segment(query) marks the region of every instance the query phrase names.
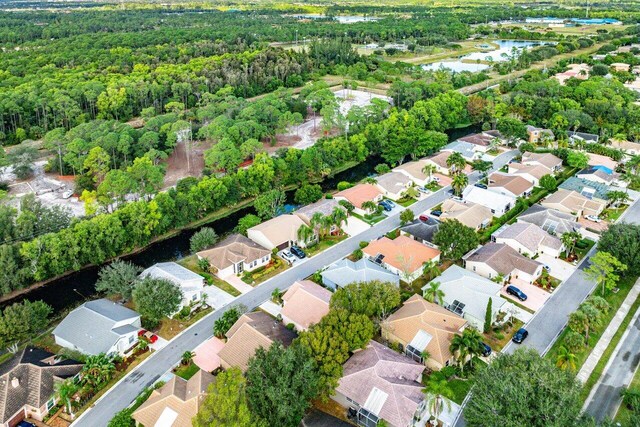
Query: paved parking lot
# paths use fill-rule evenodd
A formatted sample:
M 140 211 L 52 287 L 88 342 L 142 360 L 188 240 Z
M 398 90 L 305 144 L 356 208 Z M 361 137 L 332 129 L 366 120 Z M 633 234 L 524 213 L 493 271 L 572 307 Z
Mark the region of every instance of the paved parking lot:
M 541 263 L 550 267 L 550 271 L 549 272 L 551 276 L 560 280 L 561 281 L 568 279 L 575 270 L 577 268 L 571 264 L 560 259 L 546 254 L 541 254 L 536 260 Z
M 512 279 L 511 284 L 518 288 L 527 295 L 527 300 L 523 302 L 517 299 L 517 298 L 506 293 L 506 286 L 502 287 L 501 293 L 504 297 L 510 300 L 515 301 L 524 306 L 534 311 L 536 311 L 543 306 L 546 301 L 551 295 L 551 294 L 538 287 L 516 279 Z

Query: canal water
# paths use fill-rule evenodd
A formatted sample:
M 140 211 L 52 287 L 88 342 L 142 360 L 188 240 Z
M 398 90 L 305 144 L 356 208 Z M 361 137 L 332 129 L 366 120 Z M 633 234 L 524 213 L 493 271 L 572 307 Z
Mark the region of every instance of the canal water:
M 96 297 L 95 284 L 98 277 L 98 272 L 102 266 L 91 266 L 50 282 L 17 297 L 0 304 L 0 308 L 25 299 L 33 301 L 41 300 L 53 307 L 55 313 L 75 306 L 85 300 Z M 156 263 L 177 260 L 189 254 L 190 237 L 202 227 L 184 230 L 174 236 L 152 244 L 135 254 L 122 257 L 125 261 L 129 261 L 141 267 L 146 268 Z M 320 184 L 324 191 L 334 190 L 340 181 L 355 182 L 373 174 L 375 166 L 383 161 L 379 158 L 371 157 L 362 163 L 326 179 Z M 256 214 L 252 206 L 238 211 L 226 217 L 201 226 L 213 228 L 220 237 L 229 233 L 235 228 L 239 219 L 248 214 Z M 447 132 L 451 141 L 473 132 L 479 131 L 479 126 L 470 126 Z M 287 193 L 287 206 L 293 205 L 293 190 Z

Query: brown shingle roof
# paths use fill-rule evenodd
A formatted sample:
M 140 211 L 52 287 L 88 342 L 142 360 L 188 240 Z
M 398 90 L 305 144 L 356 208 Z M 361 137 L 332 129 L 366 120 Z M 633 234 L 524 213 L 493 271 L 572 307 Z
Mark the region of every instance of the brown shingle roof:
M 42 407 L 51 397 L 54 393 L 54 386 L 57 381 L 74 376 L 82 369 L 82 363 L 72 360 L 58 360 L 55 355 L 35 347 L 27 347 L 22 351 L 0 366 L 0 423 L 6 423 L 8 419 L 26 405 L 38 408 Z
M 470 202 L 462 203 L 449 199 L 448 199 L 443 202 L 441 220 L 455 219 L 461 222 L 462 224 L 475 229 L 479 228 L 483 223 L 487 223 L 491 220 L 493 216 L 490 209 L 484 206 Z
M 372 242 L 362 251 L 373 258 L 380 254 L 384 255 L 383 262 L 400 270 L 412 273 L 420 268 L 424 263 L 432 260 L 440 255 L 440 251 L 436 249 L 429 247 L 406 236 L 402 235 L 393 240 L 390 239 L 386 236 Z
M 242 261 L 246 263 L 250 263 L 270 254 L 271 252 L 244 236 L 239 234 L 232 234 L 214 247 L 197 253 L 199 257 L 208 259 L 210 264 L 219 270 L 224 269 L 232 265 Z
M 517 163 L 513 163 L 509 165 L 509 173 L 520 175 L 523 174 L 528 174 L 539 180 L 544 176 L 552 173 L 551 169 L 541 165 L 526 165 Z
M 219 353 L 219 358 L 230 366 L 238 366 L 241 370 L 246 371 L 249 359 L 253 356 L 256 350 L 260 347 L 267 349 L 273 342 L 279 342 L 286 346 L 290 345 L 293 340 L 296 336 L 295 332 L 288 329 L 279 322 L 266 313 L 261 311 L 243 314 L 239 319 L 226 334 L 228 340 L 224 347 Z
M 410 343 L 419 331 L 423 331 L 429 334 L 432 338 L 427 345 L 426 349 L 434 360 L 443 365 L 452 355 L 449 349 L 452 337 L 462 330 L 468 321 L 436 304 L 427 301 L 421 296 L 416 294 L 411 297 L 394 313 L 382 324 L 383 334 L 390 333 L 402 340 L 406 344 Z
M 192 424 L 192 419 L 197 413 L 201 404 L 205 397 L 208 386 L 215 380 L 215 377 L 209 373 L 199 370 L 195 375 L 188 380 L 175 376 L 168 382 L 158 390 L 154 390 L 148 399 L 132 414 L 132 418 L 141 425 L 146 426 L 154 426 L 164 413 L 171 411 L 178 415 L 172 423 L 172 427 L 190 427 Z
M 534 274 L 541 264 L 538 262 L 522 255 L 506 244 L 488 243 L 470 255 L 467 259 L 468 262 L 479 262 L 484 263 L 500 274 L 506 277 L 512 273 L 516 269 L 529 274 Z
M 519 196 L 533 188 L 533 183 L 520 176 L 495 172 L 489 176 L 489 188 L 504 188 L 513 194 Z
M 539 153 L 525 152 L 522 156 L 522 164 L 533 163 L 538 163 L 550 169 L 557 167 L 562 165 L 562 159 L 550 153 Z

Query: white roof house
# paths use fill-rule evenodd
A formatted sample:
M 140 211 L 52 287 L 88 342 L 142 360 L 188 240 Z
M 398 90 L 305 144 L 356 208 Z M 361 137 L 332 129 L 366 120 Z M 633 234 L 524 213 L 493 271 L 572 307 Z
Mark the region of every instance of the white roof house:
M 564 248 L 561 240 L 557 237 L 551 235 L 540 227 L 534 224 L 523 222 L 518 222 L 496 232 L 494 236 L 494 241 L 498 243 L 504 243 L 521 253 L 532 256 L 544 253 L 555 257 L 559 256 Z
M 327 288 L 336 289 L 355 282 L 366 282 L 376 280 L 383 282 L 390 282 L 399 287 L 399 276 L 373 262 L 365 257 L 355 262 L 348 259 L 341 260 L 329 266 L 326 270 L 321 273 L 323 283 Z
M 86 302 L 69 313 L 53 331 L 56 344 L 74 350 L 90 355 L 105 354 L 117 354 L 124 355 L 137 344 L 137 333 L 141 328 L 140 316 L 137 312 L 106 299 L 99 299 Z
M 304 242 L 299 241 L 298 236 L 298 231 L 301 226 L 306 225 L 299 216 L 290 214 L 284 214 L 276 217 L 248 229 L 247 234 L 248 238 L 260 245 L 270 250 L 275 248 L 284 249 L 296 244 L 304 246 Z
M 507 301 L 499 297 L 502 286 L 490 280 L 456 265 L 452 265 L 433 281 L 440 283 L 440 289 L 444 292 L 444 296 L 442 305 L 449 310 L 461 316 L 477 329 L 482 331 L 484 323 L 488 302 L 492 300 L 492 321 L 495 321 L 497 315 Z M 422 289 L 423 293 L 430 287 L 427 283 Z
M 140 275 L 141 278 L 151 278 L 168 280 L 178 286 L 182 292 L 183 298 L 180 308 L 188 306 L 193 303 L 201 300 L 204 287 L 204 278 L 201 276 L 174 262 L 165 262 L 163 263 L 158 263 L 144 270 Z
M 376 185 L 385 196 L 393 200 L 397 200 L 401 198 L 403 194 L 413 183 L 412 179 L 403 173 L 394 171 L 382 175 L 376 178 Z
M 505 194 L 501 194 L 496 192 L 474 186 L 469 186 L 462 192 L 462 197 L 465 201 L 469 201 L 486 207 L 491 210 L 494 217 L 499 217 L 503 215 L 515 205 L 516 199 L 515 197 Z

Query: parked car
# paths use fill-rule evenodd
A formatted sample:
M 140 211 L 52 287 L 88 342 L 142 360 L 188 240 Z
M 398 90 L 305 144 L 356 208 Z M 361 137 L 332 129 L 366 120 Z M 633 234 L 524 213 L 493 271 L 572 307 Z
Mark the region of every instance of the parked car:
M 138 337 L 144 337 L 148 342 L 152 344 L 156 342 L 158 340 L 158 336 L 149 331 L 143 329 L 138 332 Z
M 32 423 L 25 420 L 21 421 L 15 426 L 18 427 L 36 427 L 36 425 Z
M 286 250 L 284 251 L 282 251 L 280 256 L 283 259 L 290 264 L 290 265 L 294 263 L 297 259 L 290 251 Z
M 385 200 L 382 201 L 386 202 L 393 210 L 393 208 L 397 206 L 396 205 L 393 201 L 385 199 Z
M 435 182 L 438 183 L 440 182 L 440 178 L 436 176 L 432 176 L 431 178 L 431 182 Z
M 419 218 L 420 221 L 427 222 L 429 221 L 429 217 L 428 216 L 423 214 L 424 215 L 420 215 Z
M 294 245 L 290 247 L 290 252 L 299 258 L 302 259 L 306 257 L 306 253 L 298 246 L 296 245 Z
M 72 197 L 73 193 L 73 191 L 69 190 L 62 192 L 62 198 L 64 199 L 68 199 Z
M 586 218 L 586 219 L 600 224 L 601 220 L 598 216 L 592 215 L 588 215 L 584 217 Z
M 516 297 L 521 301 L 526 301 L 527 299 L 527 295 L 523 293 L 520 289 L 512 285 L 511 285 L 507 287 L 506 292 L 507 294 L 512 295 Z
M 429 213 L 434 216 L 439 217 L 442 215 L 442 211 L 438 210 L 433 210 Z
M 523 342 L 527 337 L 528 336 L 528 332 L 525 328 L 520 328 L 514 335 L 512 338 L 512 342 L 519 344 Z
M 388 201 L 384 200 L 382 201 L 381 201 L 377 204 L 380 206 L 387 212 L 392 210 L 393 208 L 392 206 L 388 204 Z
M 544 265 L 543 268 L 548 272 L 552 271 L 551 270 L 551 267 L 548 265 Z
M 482 356 L 485 357 L 487 357 L 491 355 L 492 351 L 491 347 L 487 344 L 483 342 L 482 344 L 483 346 Z
M 422 193 L 426 194 L 430 194 L 431 192 L 432 191 L 423 187 L 417 187 L 417 190 Z
M 477 183 L 475 184 L 474 185 L 474 186 L 482 189 L 487 189 L 487 185 L 481 183 Z
M 463 198 L 455 195 L 452 195 L 451 198 L 452 200 L 460 202 L 464 202 Z

